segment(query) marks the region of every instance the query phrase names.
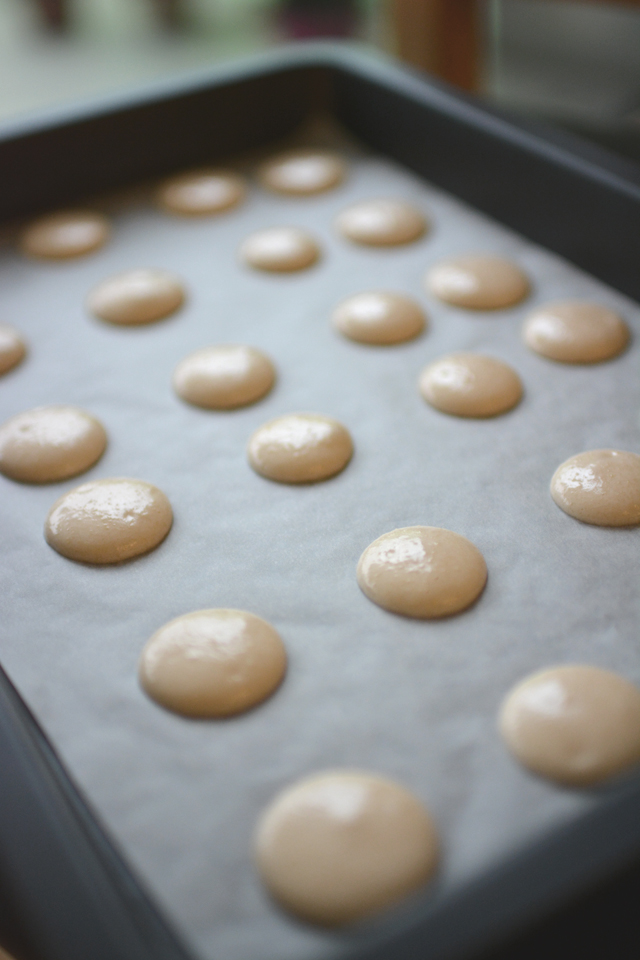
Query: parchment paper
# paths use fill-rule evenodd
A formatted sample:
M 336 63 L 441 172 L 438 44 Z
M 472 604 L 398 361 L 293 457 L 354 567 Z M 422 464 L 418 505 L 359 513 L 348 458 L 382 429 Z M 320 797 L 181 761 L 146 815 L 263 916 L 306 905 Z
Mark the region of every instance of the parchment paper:
M 619 310 L 638 333 L 640 310 L 627 299 L 383 159 L 354 156 L 347 185 L 325 196 L 302 200 L 271 197 L 254 185 L 247 206 L 219 218 L 182 222 L 138 204 L 117 215 L 113 243 L 93 257 L 63 264 L 35 264 L 7 252 L 0 263 L 0 319 L 21 329 L 32 344 L 28 362 L 0 380 L 1 419 L 40 404 L 74 402 L 100 417 L 111 440 L 104 459 L 80 479 L 38 488 L 0 479 L 3 565 L 1 659 L 104 823 L 196 954 L 208 960 L 303 960 L 340 954 L 350 938 L 316 932 L 284 917 L 265 897 L 252 868 L 251 839 L 257 816 L 278 790 L 312 771 L 343 766 L 378 771 L 404 782 L 426 802 L 438 821 L 444 848 L 440 885 L 453 888 L 599 801 L 591 795 L 557 788 L 527 774 L 509 757 L 495 730 L 496 711 L 509 686 L 532 670 L 568 660 L 603 665 L 640 683 L 636 601 L 638 532 L 584 526 L 558 510 L 547 490 L 554 469 L 573 453 L 602 446 L 638 450 L 638 344 L 616 361 L 585 368 L 554 364 L 528 352 L 520 338 L 521 321 L 535 304 L 558 298 L 585 296 Z M 167 620 L 191 610 L 219 606 L 245 608 L 269 620 L 280 631 L 290 654 L 290 671 L 282 689 L 260 709 L 227 722 L 190 722 L 164 712 L 143 696 L 136 679 L 137 658 L 146 639 Z M 490 571 L 487 589 L 473 610 L 439 622 L 412 621 L 386 613 L 367 600 L 356 587 L 355 566 L 362 549 L 386 530 L 413 524 L 444 526 L 467 536 L 483 551 Z M 88 567 L 67 561 L 48 548 L 41 533 L 46 514 L 58 495 L 85 480 L 113 476 L 140 477 L 165 490 L 175 509 L 175 525 L 164 545 L 146 557 L 118 567 Z M 353 433 L 357 452 L 346 472 L 329 482 L 299 488 L 274 484 L 252 473 L 244 457 L 247 438 L 263 421 L 294 410 L 319 412 L 339 418 Z M 234 413 L 210 413 L 186 406 L 171 393 L 170 376 L 178 360 L 197 347 L 220 342 L 250 343 L 266 351 L 279 367 L 279 385 L 264 402 Z M 419 370 L 432 359 L 459 349 L 485 351 L 512 364 L 523 377 L 527 396 L 509 415 L 478 422 L 449 417 L 428 407 L 416 392 Z M 462 312 L 427 297 L 421 282 L 426 268 L 444 255 L 475 251 L 495 252 L 516 259 L 533 279 L 533 295 L 524 305 L 494 313 Z M 170 269 L 185 278 L 190 301 L 177 316 L 145 328 L 121 330 L 88 317 L 82 303 L 91 286 L 113 273 L 142 265 Z M 366 289 L 394 289 L 414 296 L 429 310 L 430 330 L 416 342 L 391 348 L 368 347 L 343 340 L 329 326 L 330 311 L 341 298 Z M 426 211 L 434 226 L 426 239 L 405 248 L 382 250 L 353 247 L 333 233 L 332 219 L 348 202 L 378 196 L 404 197 Z M 322 264 L 296 276 L 254 273 L 237 262 L 236 247 L 254 228 L 291 223 L 310 228 L 323 244 Z

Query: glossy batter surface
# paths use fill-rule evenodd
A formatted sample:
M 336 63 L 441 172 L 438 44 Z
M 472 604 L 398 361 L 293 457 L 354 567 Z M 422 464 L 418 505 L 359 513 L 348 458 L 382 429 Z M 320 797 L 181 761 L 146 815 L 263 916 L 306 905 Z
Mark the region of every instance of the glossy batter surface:
M 313 237 L 305 230 L 295 227 L 275 227 L 258 231 L 247 238 L 242 244 L 239 251 L 240 257 L 245 263 L 255 269 L 271 272 L 294 272 L 308 268 L 317 262 L 321 254 L 319 246 Z
M 16 330 L 12 327 L 8 325 L 0 323 L 0 375 L 4 374 L 15 367 L 22 361 L 26 354 L 26 345 Z
M 413 339 L 422 333 L 426 325 L 425 313 L 418 303 L 403 294 L 379 291 L 358 293 L 341 302 L 332 315 L 332 323 L 338 331 L 349 339 L 363 343 L 378 345 L 386 345 L 400 343 Z
M 286 910 L 309 922 L 327 926 L 344 925 L 370 916 L 391 906 L 426 883 L 436 871 L 438 859 L 438 837 L 432 818 L 418 798 L 394 781 L 369 773 L 347 770 L 335 770 L 312 776 L 293 785 L 276 797 L 259 822 L 255 843 L 258 870 L 269 892 Z
M 106 430 L 95 417 L 80 408 L 66 405 L 54 405 L 26 411 L 13 417 L 0 426 L 0 472 L 11 479 L 27 483 L 47 483 L 59 481 L 75 476 L 89 469 L 103 454 L 107 444 Z
M 306 150 L 296 150 L 277 155 L 262 166 L 258 174 L 263 186 L 275 192 L 295 196 L 304 196 L 316 194 L 334 188 L 344 180 L 346 173 L 345 164 L 337 154 L 326 151 Z
M 368 546 L 361 556 L 357 568 L 357 581 L 364 594 L 375 603 L 389 611 L 411 617 L 428 619 L 452 615 L 469 607 L 481 594 L 487 579 L 487 568 L 483 556 L 473 543 L 457 533 L 441 528 L 422 526 L 413 526 L 394 530 L 381 536 Z
M 284 644 L 275 629 L 263 619 L 245 611 L 232 609 L 210 609 L 193 612 L 172 620 L 153 635 L 144 648 L 139 665 L 140 683 L 147 694 L 162 707 L 185 716 L 207 718 L 225 717 L 246 711 L 266 699 L 280 684 L 285 674 L 287 661 Z
M 168 212 L 184 216 L 206 216 L 220 213 L 240 205 L 246 199 L 246 187 L 244 179 L 237 174 L 230 171 L 213 169 L 202 169 L 171 178 L 164 182 L 158 191 L 157 200 L 160 206 Z
M 521 301 L 529 294 L 529 280 L 515 263 L 498 257 L 483 255 L 467 255 L 444 260 L 431 267 L 424 278 L 427 290 L 441 300 L 453 305 L 469 309 L 486 310 L 505 308 Z
M 168 534 L 173 521 L 171 505 L 163 492 L 151 484 L 140 480 L 124 478 L 113 478 L 86 483 L 64 494 L 51 508 L 45 526 L 45 537 L 50 546 L 60 554 L 72 560 L 96 564 L 109 564 L 121 562 L 146 553 L 158 546 Z
M 222 345 L 203 348 L 187 356 L 177 367 L 173 376 L 173 385 L 176 392 L 181 398 L 194 405 L 209 409 L 230 409 L 254 403 L 268 393 L 275 382 L 276 372 L 271 360 L 256 348 L 240 345 Z
M 256 472 L 269 479 L 285 483 L 308 483 L 328 479 L 345 469 L 353 454 L 353 442 L 347 429 L 340 423 L 332 418 L 316 414 L 291 414 L 270 421 L 258 429 L 251 437 L 248 447 L 248 458 L 250 464 Z
M 550 489 L 553 500 L 567 514 L 585 523 L 614 527 L 640 524 L 640 455 L 631 452 L 607 449 L 601 449 L 580 453 L 570 458 L 560 465 L 552 477 Z
M 95 287 L 88 297 L 87 306 L 90 313 L 102 320 L 118 325 L 134 325 L 150 323 L 164 318 L 176 312 L 182 305 L 186 297 L 185 289 L 179 278 L 163 270 L 149 269 L 135 269 L 110 277 Z
M 108 219 L 101 213 L 79 210 L 77 211 L 65 211 L 43 217 L 33 222 L 23 230 L 19 242 L 20 250 L 29 257 L 40 259 L 63 260 L 83 256 L 102 247 L 110 237 L 111 230 Z
M 617 313 L 599 304 L 574 300 L 548 304 L 535 310 L 524 323 L 523 338 L 528 347 L 537 353 L 552 360 L 568 363 L 598 363 L 612 358 L 620 354 L 628 344 L 630 334 L 627 325 Z
M 419 388 L 424 399 L 434 407 L 443 412 L 457 416 L 481 418 L 492 417 L 512 409 L 521 400 L 523 389 L 519 376 L 510 366 L 494 358 L 472 353 L 458 353 L 446 356 L 427 366 L 420 375 Z
M 532 675 L 517 685 L 508 695 L 501 709 L 499 724 L 502 735 L 509 749 L 522 764 L 535 773 L 567 785 L 584 786 L 596 784 L 628 769 L 640 761 L 640 691 L 626 679 L 607 670 L 585 665 L 569 665 L 551 668 Z
M 376 199 L 355 204 L 344 210 L 336 219 L 336 228 L 343 237 L 355 243 L 373 246 L 394 246 L 410 243 L 422 237 L 428 231 L 428 222 L 420 210 L 401 200 L 387 199 Z

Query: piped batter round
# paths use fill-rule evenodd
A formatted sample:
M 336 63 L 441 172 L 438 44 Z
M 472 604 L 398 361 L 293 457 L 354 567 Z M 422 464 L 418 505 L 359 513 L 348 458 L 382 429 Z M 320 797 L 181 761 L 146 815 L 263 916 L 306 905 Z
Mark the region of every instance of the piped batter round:
M 574 786 L 594 785 L 625 771 L 640 761 L 640 691 L 626 679 L 607 670 L 585 665 L 569 665 L 551 668 L 535 673 L 514 687 L 507 697 L 501 709 L 499 724 L 502 735 L 510 751 L 527 768 L 540 775 L 561 783 Z
M 104 427 L 94 416 L 79 408 L 67 405 L 56 405 L 36 408 L 16 415 L 0 426 L 0 472 L 14 480 L 29 483 L 47 483 L 60 481 L 83 473 L 99 460 L 107 446 L 107 436 Z
M 316 414 L 290 414 L 267 422 L 251 436 L 248 446 L 248 458 L 250 464 L 256 472 L 269 479 L 285 483 L 308 483 L 328 479 L 344 469 L 353 455 L 353 442 L 347 429 L 340 423 L 332 418 Z
M 281 273 L 294 272 L 308 268 L 315 264 L 320 257 L 320 249 L 315 239 L 306 231 L 296 227 L 285 226 L 263 229 L 249 236 L 242 244 L 239 251 L 241 259 L 252 268 L 264 271 Z
M 487 578 L 487 568 L 483 555 L 467 538 L 441 527 L 413 526 L 394 530 L 381 536 L 370 544 L 361 555 L 357 568 L 357 581 L 364 594 L 375 603 L 389 611 L 411 617 L 425 619 L 441 617 L 458 613 L 470 606 L 478 597 L 484 588 Z
M 378 199 L 357 203 L 344 210 L 336 219 L 336 226 L 340 234 L 354 243 L 372 246 L 392 246 L 408 244 L 421 238 L 428 231 L 428 223 L 422 212 L 404 201 L 391 199 Z
M 438 263 L 427 272 L 425 279 L 427 290 L 441 300 L 453 305 L 469 309 L 486 310 L 505 308 L 521 301 L 528 295 L 530 288 L 528 279 L 518 266 L 510 261 L 495 256 L 477 255 L 469 255 L 446 259 Z
M 437 868 L 439 852 L 437 830 L 429 813 L 417 797 L 400 785 L 382 776 L 352 770 L 334 770 L 315 775 L 300 781 L 282 792 L 262 815 L 256 832 L 255 847 L 258 870 L 269 892 L 282 907 L 306 921 L 323 926 L 338 926 L 361 920 L 393 905 L 428 882 Z
M 135 269 L 108 278 L 93 289 L 87 300 L 88 311 L 100 319 L 116 325 L 134 325 L 145 324 L 160 320 L 176 312 L 183 304 L 186 296 L 184 287 L 179 278 L 163 270 L 149 269 Z
M 629 340 L 629 330 L 623 319 L 613 311 L 599 304 L 575 300 L 548 304 L 539 308 L 528 317 L 523 328 L 524 341 L 531 350 L 547 358 L 564 363 L 586 364 L 602 362 L 618 355 L 625 349 Z
M 347 338 L 362 343 L 378 345 L 389 345 L 403 342 L 413 339 L 422 333 L 426 324 L 426 316 L 420 305 L 410 298 L 401 294 L 379 291 L 373 291 L 356 294 L 341 302 L 334 311 L 332 321 L 336 329 Z
M 157 195 L 158 204 L 169 213 L 190 217 L 209 216 L 224 212 L 241 204 L 246 198 L 246 186 L 242 177 L 231 171 L 211 169 L 201 169 L 170 178 L 161 185 Z
M 608 449 L 602 449 L 580 453 L 570 458 L 560 465 L 552 477 L 550 489 L 553 500 L 567 514 L 585 523 L 614 527 L 640 524 L 640 456 L 631 452 Z
M 72 259 L 92 252 L 102 247 L 109 239 L 111 231 L 109 221 L 103 214 L 92 211 L 77 210 L 60 212 L 40 218 L 26 227 L 20 236 L 19 245 L 22 252 L 28 256 L 39 259 L 54 260 Z
M 0 324 L 0 375 L 8 372 L 20 363 L 26 355 L 26 345 L 16 330 L 10 326 L 5 324 Z
M 230 409 L 254 403 L 269 392 L 275 381 L 276 371 L 269 358 L 253 347 L 238 345 L 222 345 L 203 348 L 191 354 L 181 361 L 173 374 L 173 385 L 176 392 L 181 398 L 194 405 L 209 409 Z
M 295 196 L 305 196 L 320 193 L 334 188 L 344 180 L 346 172 L 345 164 L 339 156 L 331 152 L 307 149 L 291 151 L 277 155 L 264 164 L 259 171 L 259 178 L 265 187 L 277 193 Z
M 478 354 L 461 352 L 443 357 L 426 367 L 420 375 L 419 388 L 424 399 L 438 410 L 455 416 L 481 418 L 492 417 L 512 409 L 521 399 L 523 390 L 519 375 L 507 364 L 494 358 Z
M 243 712 L 259 704 L 274 692 L 284 678 L 287 662 L 285 647 L 278 633 L 269 623 L 251 613 L 233 609 L 208 609 L 190 613 L 172 620 L 153 635 L 143 650 L 139 667 L 140 683 L 148 695 L 161 706 L 184 716 L 206 718 L 225 717 Z
M 95 564 L 112 564 L 131 559 L 150 551 L 159 545 L 169 533 L 173 519 L 171 506 L 165 494 L 152 484 L 137 479 L 113 478 L 86 483 L 66 493 L 52 506 L 45 525 L 45 537 L 50 546 L 60 554 L 72 560 Z

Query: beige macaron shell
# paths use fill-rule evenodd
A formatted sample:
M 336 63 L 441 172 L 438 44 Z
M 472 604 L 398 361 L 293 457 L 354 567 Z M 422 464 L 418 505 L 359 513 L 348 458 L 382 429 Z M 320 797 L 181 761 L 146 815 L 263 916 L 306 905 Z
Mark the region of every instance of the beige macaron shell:
M 567 785 L 590 786 L 621 773 L 640 762 L 640 691 L 626 679 L 607 670 L 585 665 L 567 665 L 544 670 L 525 679 L 509 693 L 501 709 L 499 724 L 502 735 L 510 751 L 527 768 L 540 775 Z
M 519 376 L 510 366 L 494 358 L 472 353 L 456 353 L 439 359 L 425 368 L 420 375 L 419 388 L 423 398 L 435 408 L 448 414 L 464 417 L 483 418 L 495 416 L 511 410 L 521 399 L 523 390 Z
M 86 483 L 64 494 L 51 508 L 45 526 L 45 539 L 54 550 L 71 560 L 95 564 L 112 564 L 128 560 L 146 553 L 158 546 L 168 534 L 173 520 L 171 505 L 163 492 L 151 484 L 140 480 L 125 478 L 113 478 Z
M 24 358 L 26 354 L 26 345 L 16 330 L 8 325 L 0 323 L 0 375 L 3 375 L 18 365 Z
M 427 232 L 429 225 L 423 213 L 415 207 L 404 201 L 391 199 L 377 199 L 357 203 L 347 208 L 339 214 L 336 220 L 336 227 L 339 233 L 347 239 L 355 243 L 372 246 L 392 246 L 408 244 L 419 239 Z
M 259 179 L 266 188 L 278 193 L 295 196 L 308 196 L 329 190 L 340 184 L 345 179 L 346 169 L 344 162 L 338 155 L 326 151 L 306 150 L 297 150 L 278 155 L 266 162 L 258 171 Z
M 614 527 L 640 524 L 640 455 L 631 452 L 607 449 L 582 452 L 570 458 L 559 466 L 552 477 L 550 488 L 552 499 L 564 512 L 583 522 L 596 525 Z
M 447 616 L 460 612 L 470 606 L 478 597 L 484 588 L 487 578 L 487 568 L 484 558 L 476 546 L 464 537 L 446 529 L 422 526 L 413 526 L 394 530 L 381 536 L 367 547 L 361 556 L 357 568 L 357 580 L 361 589 L 370 600 L 389 611 L 411 617 L 425 619 Z
M 424 331 L 426 324 L 426 316 L 420 305 L 408 297 L 401 294 L 379 291 L 373 291 L 357 294 L 341 302 L 336 308 L 332 316 L 332 324 L 344 336 L 357 342 L 375 345 L 390 345 L 405 342 L 418 336 Z
M 329 479 L 344 469 L 353 455 L 353 442 L 349 433 L 343 425 L 332 418 L 316 414 L 291 414 L 267 422 L 251 436 L 248 446 L 248 460 L 254 470 L 266 478 L 283 483 L 309 483 Z
M 139 670 L 140 683 L 148 695 L 161 706 L 184 716 L 206 718 L 226 717 L 249 710 L 269 697 L 281 683 L 286 671 L 287 657 L 283 642 L 274 628 L 264 620 L 248 612 L 232 609 L 200 610 L 177 618 L 164 626 L 151 637 L 142 653 Z
M 246 185 L 242 177 L 231 171 L 211 169 L 201 169 L 167 179 L 158 190 L 157 201 L 162 208 L 170 213 L 188 217 L 209 216 L 224 212 L 240 205 L 246 199 Z
M 33 222 L 24 229 L 20 237 L 19 244 L 21 251 L 28 256 L 39 259 L 55 260 L 75 258 L 92 252 L 102 247 L 110 237 L 111 230 L 109 221 L 103 214 L 91 211 L 64 211 L 43 217 Z
M 323 926 L 337 926 L 359 921 L 392 906 L 428 882 L 437 868 L 439 852 L 437 832 L 429 813 L 415 796 L 399 784 L 380 776 L 357 771 L 335 770 L 312 776 L 295 784 L 276 797 L 259 822 L 255 842 L 257 866 L 267 889 L 279 904 L 301 919 Z
M 73 477 L 89 469 L 103 454 L 107 444 L 107 436 L 103 426 L 94 416 L 75 406 L 56 405 L 37 408 L 18 414 L 0 426 L 0 472 L 14 480 L 27 483 L 52 483 Z
M 599 304 L 579 301 L 566 301 L 544 305 L 533 312 L 526 320 L 523 329 L 523 339 L 531 350 L 549 359 L 564 363 L 589 364 L 608 360 L 620 354 L 626 347 L 630 339 L 629 329 L 623 319 L 613 311 Z
M 252 268 L 263 271 L 281 273 L 296 272 L 310 267 L 316 263 L 320 257 L 320 249 L 316 241 L 308 232 L 296 227 L 275 227 L 258 231 L 250 235 L 241 245 L 239 252 L 241 260 Z
M 254 403 L 266 395 L 272 387 L 276 378 L 276 371 L 270 359 L 255 348 L 239 345 L 222 345 L 203 348 L 184 358 L 176 368 L 173 377 L 173 385 L 177 394 L 188 403 L 207 409 L 230 409 Z
M 93 289 L 87 299 L 87 307 L 90 313 L 102 320 L 118 325 L 136 325 L 154 322 L 173 314 L 182 306 L 186 297 L 185 290 L 179 278 L 165 271 L 152 269 L 136 269 L 108 278 Z
M 468 255 L 443 260 L 432 267 L 427 273 L 425 279 L 427 290 L 444 302 L 464 308 L 478 310 L 489 310 L 505 308 L 520 302 L 528 295 L 530 288 L 528 279 L 516 264 L 498 257 L 482 255 Z

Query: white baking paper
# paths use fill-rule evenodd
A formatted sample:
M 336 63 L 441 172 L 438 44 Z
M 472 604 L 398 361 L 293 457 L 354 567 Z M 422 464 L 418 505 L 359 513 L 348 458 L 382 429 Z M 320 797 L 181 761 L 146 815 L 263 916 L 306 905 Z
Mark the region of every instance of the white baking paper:
M 340 954 L 351 938 L 315 931 L 284 916 L 263 893 L 252 864 L 252 834 L 259 814 L 279 790 L 308 773 L 340 766 L 378 771 L 406 784 L 430 807 L 443 841 L 442 889 L 454 888 L 598 802 L 592 795 L 558 788 L 527 774 L 511 759 L 496 733 L 496 711 L 509 686 L 534 669 L 575 660 L 608 667 L 640 683 L 640 646 L 637 633 L 638 531 L 584 526 L 561 512 L 547 493 L 550 477 L 558 464 L 577 452 L 603 446 L 638 451 L 638 342 L 614 362 L 585 367 L 556 364 L 528 352 L 521 339 L 521 322 L 534 305 L 558 298 L 583 297 L 619 310 L 638 335 L 640 309 L 626 298 L 383 159 L 354 155 L 347 184 L 329 194 L 305 200 L 270 196 L 254 185 L 246 206 L 217 218 L 182 222 L 140 204 L 116 214 L 112 244 L 91 257 L 67 263 L 34 264 L 7 250 L 0 262 L 0 319 L 21 329 L 31 344 L 27 362 L 0 380 L 0 418 L 49 402 L 78 404 L 102 419 L 110 438 L 107 454 L 85 477 L 39 488 L 0 479 L 3 571 L 0 658 L 98 815 L 172 922 L 202 960 L 308 960 Z M 224 722 L 193 722 L 171 715 L 150 702 L 137 686 L 136 665 L 143 643 L 166 621 L 188 611 L 218 606 L 248 609 L 274 623 L 289 649 L 290 669 L 283 687 L 260 709 Z M 469 537 L 484 553 L 490 573 L 486 592 L 469 612 L 437 622 L 412 621 L 382 611 L 358 590 L 354 567 L 363 548 L 385 531 L 412 524 L 443 526 Z M 175 508 L 175 527 L 158 551 L 122 566 L 100 568 L 71 563 L 46 546 L 42 531 L 48 509 L 63 492 L 86 480 L 112 476 L 139 477 L 163 488 Z M 352 431 L 357 453 L 345 472 L 329 482 L 299 488 L 272 483 L 251 472 L 245 457 L 247 438 L 266 419 L 300 410 L 335 416 Z M 206 412 L 183 404 L 171 391 L 170 376 L 179 359 L 202 345 L 233 342 L 252 344 L 271 355 L 280 373 L 276 390 L 257 405 L 231 413 Z M 514 365 L 525 383 L 526 397 L 513 412 L 485 422 L 453 418 L 427 407 L 417 392 L 417 374 L 431 360 L 460 349 L 484 351 Z M 493 313 L 465 312 L 437 302 L 422 287 L 424 271 L 442 256 L 476 251 L 497 253 L 516 260 L 532 278 L 533 294 L 523 305 Z M 140 329 L 115 328 L 88 316 L 82 302 L 94 284 L 121 270 L 146 266 L 170 269 L 185 279 L 190 301 L 175 317 Z M 387 349 L 344 341 L 329 325 L 331 310 L 343 297 L 372 288 L 405 292 L 427 307 L 430 329 L 417 341 Z M 332 220 L 349 202 L 374 197 L 402 197 L 426 212 L 433 228 L 421 242 L 398 249 L 357 248 L 335 235 Z M 292 276 L 255 273 L 238 262 L 237 246 L 254 229 L 279 224 L 306 226 L 322 243 L 323 259 L 315 268 Z

